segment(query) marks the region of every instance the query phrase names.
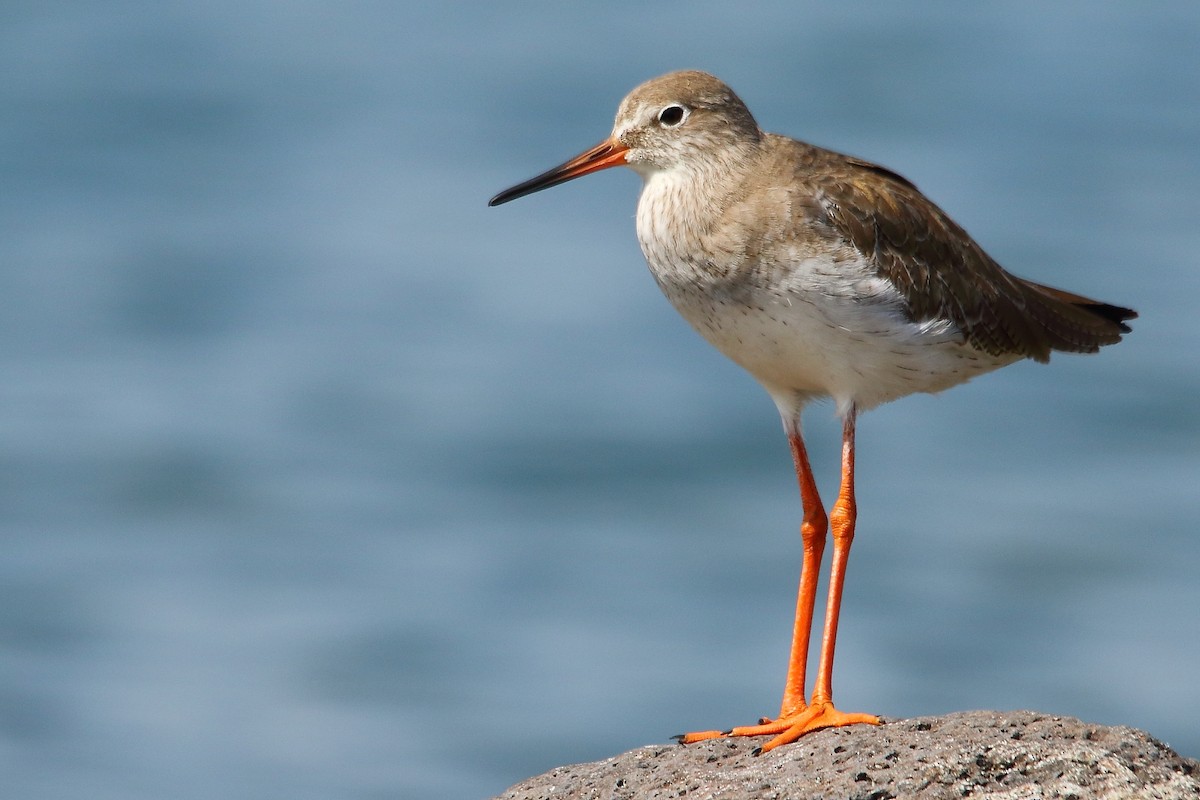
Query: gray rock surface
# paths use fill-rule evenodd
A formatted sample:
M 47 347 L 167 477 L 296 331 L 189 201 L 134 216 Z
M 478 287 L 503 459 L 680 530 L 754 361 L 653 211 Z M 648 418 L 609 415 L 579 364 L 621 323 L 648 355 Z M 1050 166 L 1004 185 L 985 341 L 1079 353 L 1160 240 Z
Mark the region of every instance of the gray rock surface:
M 751 752 L 766 739 L 717 739 L 690 745 L 648 745 L 600 762 L 561 767 L 516 785 L 500 796 L 501 800 L 619 800 L 650 798 L 737 800 L 829 799 L 884 800 L 891 798 L 1003 798 L 1007 800 L 1042 798 L 1147 798 L 1200 800 L 1200 762 L 1184 758 L 1138 729 L 1087 724 L 1076 719 L 1025 711 L 1007 712 L 976 711 L 933 717 L 887 721 L 879 727 L 863 726 L 817 731 L 795 743 L 756 757 Z

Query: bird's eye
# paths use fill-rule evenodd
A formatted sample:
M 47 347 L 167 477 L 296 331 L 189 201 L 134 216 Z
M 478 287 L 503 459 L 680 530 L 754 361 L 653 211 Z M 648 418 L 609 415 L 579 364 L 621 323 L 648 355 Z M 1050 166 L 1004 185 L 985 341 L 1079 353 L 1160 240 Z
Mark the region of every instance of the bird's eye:
M 672 104 L 662 109 L 658 115 L 658 120 L 664 127 L 675 127 L 681 124 L 687 116 L 687 108 L 677 104 Z

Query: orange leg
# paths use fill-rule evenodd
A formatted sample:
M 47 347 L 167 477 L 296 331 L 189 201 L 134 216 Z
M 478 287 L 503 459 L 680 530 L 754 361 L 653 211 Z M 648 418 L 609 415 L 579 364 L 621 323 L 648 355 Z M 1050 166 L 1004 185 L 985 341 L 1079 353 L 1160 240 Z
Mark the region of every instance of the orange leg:
M 870 714 L 842 712 L 834 707 L 832 697 L 832 674 L 838 624 L 847 560 L 855 532 L 856 508 L 854 484 L 855 434 L 856 411 L 852 408 L 845 417 L 843 429 L 842 472 L 839 496 L 830 514 L 833 542 L 833 553 L 825 621 L 817 678 L 809 707 L 800 714 L 763 727 L 774 729 L 761 732 L 778 734 L 760 749 L 764 752 L 796 740 L 801 736 L 816 729 L 861 723 L 879 724 L 878 718 Z
M 842 712 L 834 707 L 832 700 L 832 671 L 839 614 L 847 560 L 854 533 L 856 518 L 854 487 L 854 445 L 856 413 L 852 408 L 845 417 L 843 430 L 842 479 L 839 495 L 829 518 L 832 529 L 834 548 L 821 654 L 811 703 L 804 705 L 804 687 L 809 637 L 815 600 L 816 578 L 824 546 L 826 518 L 820 502 L 797 424 L 788 430 L 804 505 L 804 521 L 801 528 L 804 547 L 804 557 L 792 648 L 780 719 L 762 720 L 759 725 L 734 728 L 727 732 L 709 731 L 686 734 L 678 738 L 684 744 L 723 735 L 743 736 L 770 735 L 775 737 L 761 747 L 761 753 L 794 741 L 816 729 L 862 723 L 879 724 L 878 718 L 868 714 Z
M 801 494 L 803 513 L 801 528 L 803 556 L 792 643 L 780 714 L 780 718 L 791 717 L 806 708 L 805 694 L 806 670 L 818 579 L 827 534 L 828 522 L 815 482 L 797 419 L 786 427 Z

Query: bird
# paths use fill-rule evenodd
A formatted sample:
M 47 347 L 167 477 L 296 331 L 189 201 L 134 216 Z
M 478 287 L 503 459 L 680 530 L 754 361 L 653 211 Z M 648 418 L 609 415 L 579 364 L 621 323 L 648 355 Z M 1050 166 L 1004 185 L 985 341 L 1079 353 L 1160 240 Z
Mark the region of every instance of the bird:
M 721 80 L 700 70 L 670 72 L 639 85 L 621 101 L 609 137 L 562 164 L 493 196 L 488 206 L 495 206 L 603 169 L 628 166 L 643 179 L 636 214 L 636 234 L 652 275 L 671 304 L 698 333 L 762 385 L 778 409 L 789 444 L 800 492 L 802 557 L 792 642 L 779 714 L 742 727 L 686 733 L 674 738 L 685 744 L 723 736 L 772 736 L 754 752 L 767 752 L 821 728 L 881 723 L 874 714 L 842 711 L 833 704 L 833 665 L 847 560 L 856 531 L 855 434 L 858 414 L 913 393 L 936 393 L 1018 361 L 1048 362 L 1052 352 L 1091 353 L 1122 340 L 1137 312 L 1015 276 L 999 265 L 967 232 L 905 177 L 876 163 L 762 130 L 743 101 Z M 801 430 L 801 412 L 809 403 L 832 399 L 842 426 L 839 490 L 827 512 L 820 497 Z M 811 695 L 806 695 L 806 677 L 819 573 L 828 539 L 832 553 L 819 658 Z

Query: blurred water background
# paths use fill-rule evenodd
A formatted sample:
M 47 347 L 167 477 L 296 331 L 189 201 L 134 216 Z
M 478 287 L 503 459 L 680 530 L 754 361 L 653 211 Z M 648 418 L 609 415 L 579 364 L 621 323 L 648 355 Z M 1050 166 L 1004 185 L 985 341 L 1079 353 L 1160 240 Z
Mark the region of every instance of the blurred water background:
M 764 127 L 885 163 L 915 181 L 1016 273 L 1140 310 L 1133 336 L 1100 356 L 1015 366 L 938 397 L 911 398 L 866 415 L 859 424 L 859 535 L 851 561 L 837 671 L 839 705 L 895 717 L 977 708 L 1028 708 L 1141 727 L 1192 757 L 1200 756 L 1200 414 L 1200 270 L 1200 7 L 1197 3 L 758 3 L 459 4 L 284 2 L 6 3 L 0 17 L 0 780 L 9 798 L 480 798 L 557 764 L 597 759 L 689 729 L 744 723 L 778 708 L 799 564 L 799 505 L 785 442 L 767 395 L 687 328 L 655 290 L 633 237 L 637 176 L 617 170 L 492 210 L 487 198 L 607 136 L 617 101 L 639 81 L 676 68 L 707 68 L 737 88 Z M 827 496 L 834 491 L 839 428 L 827 405 L 805 416 L 812 456 Z

